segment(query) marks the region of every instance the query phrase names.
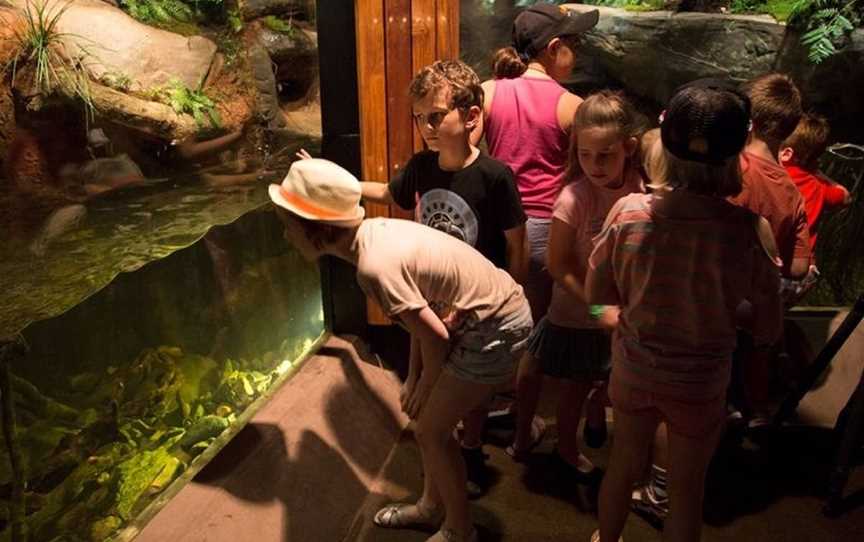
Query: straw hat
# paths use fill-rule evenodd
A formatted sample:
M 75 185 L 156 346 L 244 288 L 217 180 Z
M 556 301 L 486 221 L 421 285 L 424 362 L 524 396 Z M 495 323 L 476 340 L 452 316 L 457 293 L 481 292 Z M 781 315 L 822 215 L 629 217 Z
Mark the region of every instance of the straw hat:
M 272 183 L 269 187 L 269 195 L 274 204 L 303 218 L 333 225 L 346 227 L 356 225 L 365 217 L 365 210 L 360 206 L 361 194 L 361 186 L 359 181 L 348 171 L 336 164 L 327 160 L 313 158 L 295 161 L 280 186 Z

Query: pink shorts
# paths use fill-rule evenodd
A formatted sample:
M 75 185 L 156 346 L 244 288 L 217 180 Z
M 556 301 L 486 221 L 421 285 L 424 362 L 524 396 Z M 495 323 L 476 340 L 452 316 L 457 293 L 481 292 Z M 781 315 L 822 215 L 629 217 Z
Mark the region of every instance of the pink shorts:
M 712 433 L 726 418 L 725 395 L 706 401 L 684 400 L 657 394 L 629 386 L 613 376 L 608 388 L 609 398 L 614 408 L 630 415 L 654 415 L 666 422 L 670 431 L 676 434 L 694 438 L 702 438 Z

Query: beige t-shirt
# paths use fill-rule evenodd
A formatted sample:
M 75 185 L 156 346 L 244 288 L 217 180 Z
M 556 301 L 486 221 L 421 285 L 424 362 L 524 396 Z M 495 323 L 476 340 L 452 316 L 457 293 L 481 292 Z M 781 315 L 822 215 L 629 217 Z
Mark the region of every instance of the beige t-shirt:
M 522 289 L 505 271 L 499 269 L 468 244 L 442 232 L 408 220 L 376 218 L 364 221 L 359 228 L 357 238 L 359 254 L 357 276 L 358 282 L 363 291 L 377 302 L 388 316 L 395 317 L 404 311 L 421 309 L 428 306 L 439 316 L 451 332 L 458 335 L 473 328 L 477 322 L 505 321 L 520 311 L 526 301 Z

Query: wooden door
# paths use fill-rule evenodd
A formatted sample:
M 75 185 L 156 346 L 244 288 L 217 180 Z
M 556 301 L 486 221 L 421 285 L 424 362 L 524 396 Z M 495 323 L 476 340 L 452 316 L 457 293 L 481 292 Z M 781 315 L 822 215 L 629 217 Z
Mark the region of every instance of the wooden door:
M 414 152 L 423 149 L 422 140 L 412 121 L 411 103 L 408 93 L 410 81 L 421 68 L 439 59 L 457 59 L 459 52 L 459 0 L 355 0 L 358 82 L 360 114 L 361 181 L 387 182 L 401 170 Z M 367 205 L 367 216 L 411 218 L 414 214 L 395 207 Z M 370 300 L 368 312 L 369 323 L 381 325 L 390 323 L 381 309 Z

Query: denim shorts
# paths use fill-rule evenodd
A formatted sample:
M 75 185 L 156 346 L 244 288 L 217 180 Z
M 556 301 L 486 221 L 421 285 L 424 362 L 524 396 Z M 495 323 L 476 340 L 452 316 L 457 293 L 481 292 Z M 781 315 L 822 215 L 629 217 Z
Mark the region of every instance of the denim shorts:
M 529 303 L 524 299 L 519 310 L 502 320 L 492 319 L 478 323 L 457 337 L 444 366 L 444 370 L 461 379 L 480 384 L 493 385 L 501 384 L 512 379 L 521 356 L 527 345 L 533 324 Z

